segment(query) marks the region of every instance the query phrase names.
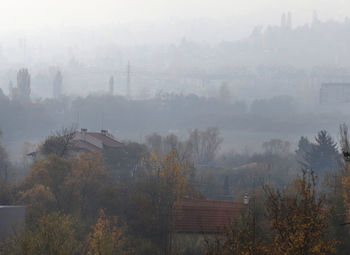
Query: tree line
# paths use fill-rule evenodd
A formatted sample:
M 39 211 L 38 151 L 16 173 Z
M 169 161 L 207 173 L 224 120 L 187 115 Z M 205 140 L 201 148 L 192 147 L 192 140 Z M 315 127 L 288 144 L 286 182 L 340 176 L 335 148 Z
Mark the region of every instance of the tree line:
M 242 201 L 242 194 L 248 194 L 250 202 L 247 211 L 241 215 L 238 223 L 228 226 L 224 234 L 205 238 L 206 245 L 196 250 L 187 249 L 188 254 L 336 254 L 346 254 L 349 238 L 347 225 L 349 206 L 349 170 L 338 150 L 346 151 L 346 134 L 344 126 L 340 149 L 326 130 L 321 130 L 312 142 L 304 136 L 300 140 L 296 152 L 291 152 L 289 143 L 278 139 L 267 141 L 262 146 L 263 152 L 249 155 L 230 153 L 218 155 L 218 149 L 222 140 L 219 131 L 214 128 L 203 130 L 193 129 L 185 140 L 174 135 L 163 136 L 153 133 L 147 137 L 146 144 L 128 143 L 121 149 L 107 149 L 98 153 L 82 153 L 73 157 L 69 156 L 71 136 L 75 129 L 64 129 L 48 137 L 38 148 L 39 156 L 31 166 L 29 174 L 18 184 L 13 183 L 5 176 L 12 168 L 7 158 L 6 151 L 1 147 L 0 167 L 1 171 L 0 204 L 19 204 L 27 206 L 26 225 L 25 231 L 18 230 L 14 236 L 1 244 L 1 253 L 6 254 L 177 254 L 171 244 L 173 232 L 173 220 L 172 209 L 175 202 L 180 199 L 225 199 Z

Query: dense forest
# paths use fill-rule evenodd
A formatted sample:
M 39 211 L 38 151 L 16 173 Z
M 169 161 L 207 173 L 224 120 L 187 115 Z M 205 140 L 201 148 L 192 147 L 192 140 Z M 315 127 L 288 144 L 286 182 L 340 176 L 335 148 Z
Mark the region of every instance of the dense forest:
M 247 209 L 242 214 L 238 223 L 228 226 L 224 234 L 206 237 L 202 248 L 186 247 L 183 254 L 299 254 L 345 254 L 348 247 L 349 233 L 346 225 L 349 206 L 349 170 L 339 150 L 347 151 L 349 147 L 347 140 L 347 126 L 341 125 L 342 140 L 339 147 L 326 130 L 317 133 L 314 140 L 304 137 L 300 138 L 297 150 L 293 153 L 289 142 L 273 139 L 262 144 L 263 152 L 254 154 L 234 153 L 217 154 L 223 140 L 217 128 L 193 129 L 185 140 L 173 134 L 163 136 L 156 133 L 148 135 L 144 144 L 130 142 L 117 149 L 107 148 L 101 152 L 82 153 L 72 157 L 69 151 L 73 148 L 70 142 L 74 128 L 64 128 L 47 137 L 37 149 L 38 156 L 30 163 L 28 173 L 23 176 L 16 175 L 16 167 L 9 162 L 5 147 L 1 147 L 0 154 L 1 183 L 0 204 L 27 205 L 25 231 L 17 230 L 15 234 L 1 245 L 1 254 L 180 254 L 172 245 L 173 221 L 172 211 L 175 202 L 181 199 L 206 199 L 240 201 L 248 194 L 250 202 Z

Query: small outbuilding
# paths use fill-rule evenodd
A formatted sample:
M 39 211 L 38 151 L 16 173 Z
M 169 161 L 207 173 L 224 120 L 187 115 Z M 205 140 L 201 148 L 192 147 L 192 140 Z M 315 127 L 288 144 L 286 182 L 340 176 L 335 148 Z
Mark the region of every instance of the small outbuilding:
M 13 233 L 14 235 L 14 231 L 18 232 L 24 229 L 25 225 L 25 219 L 26 207 L 24 206 L 16 206 L 4 205 L 0 205 L 0 240 L 3 239 L 9 238 Z
M 232 223 L 237 222 L 239 218 L 246 209 L 247 205 L 243 203 L 219 200 L 191 200 L 180 200 L 175 203 L 174 208 L 174 228 L 172 240 L 172 246 L 178 251 L 183 249 L 183 253 L 190 252 L 189 250 L 197 251 L 204 248 L 204 241 L 205 237 L 209 237 L 214 235 L 221 234 L 225 231 L 225 227 Z

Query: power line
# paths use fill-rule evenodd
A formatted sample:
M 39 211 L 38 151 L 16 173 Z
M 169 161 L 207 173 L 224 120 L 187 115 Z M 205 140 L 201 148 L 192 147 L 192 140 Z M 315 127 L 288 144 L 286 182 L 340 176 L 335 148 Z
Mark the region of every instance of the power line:
M 126 83 L 127 82 L 126 86 L 126 90 L 127 98 L 130 99 L 130 64 L 128 61 L 127 70 L 127 79 Z

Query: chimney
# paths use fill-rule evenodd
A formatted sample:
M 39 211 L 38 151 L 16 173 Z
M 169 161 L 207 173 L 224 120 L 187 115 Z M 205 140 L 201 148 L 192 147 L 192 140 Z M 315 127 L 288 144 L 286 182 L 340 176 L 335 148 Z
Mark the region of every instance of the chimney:
M 249 198 L 248 193 L 245 193 L 243 200 L 244 205 L 248 205 L 249 203 Z

